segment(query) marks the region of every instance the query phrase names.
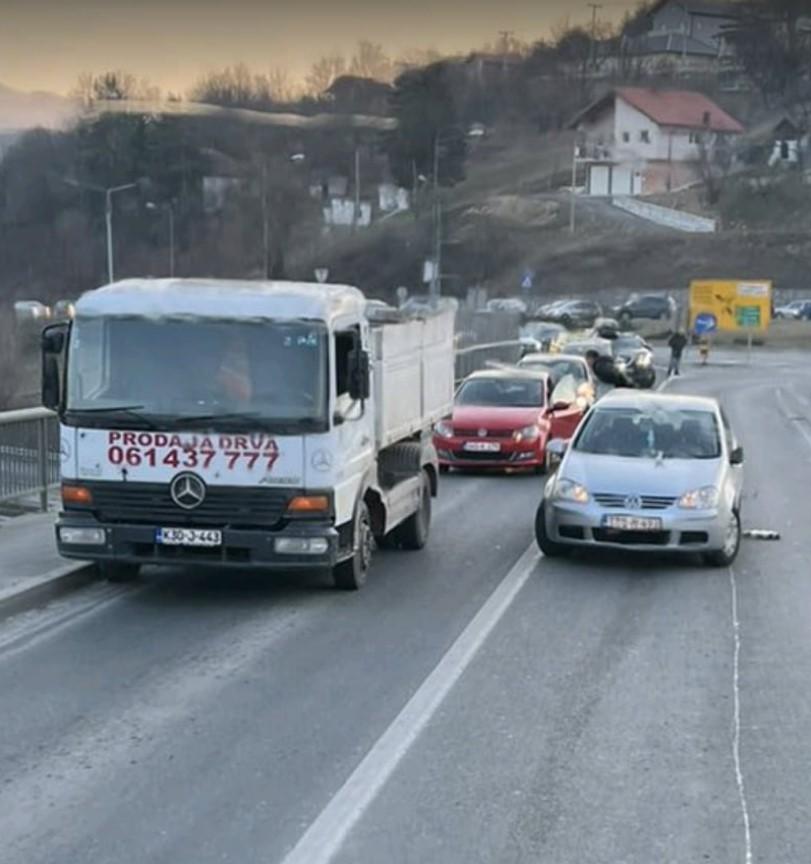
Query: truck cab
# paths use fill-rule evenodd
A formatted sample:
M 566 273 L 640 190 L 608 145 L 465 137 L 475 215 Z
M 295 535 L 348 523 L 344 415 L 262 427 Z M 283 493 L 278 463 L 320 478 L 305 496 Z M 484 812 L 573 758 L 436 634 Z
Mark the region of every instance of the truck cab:
M 72 321 L 46 329 L 43 338 L 43 403 L 59 412 L 61 427 L 62 508 L 56 528 L 57 547 L 64 557 L 97 560 L 109 579 L 133 579 L 142 564 L 190 564 L 278 569 L 329 568 L 338 586 L 358 589 L 365 581 L 375 540 L 418 548 L 427 540 L 431 498 L 437 491 L 436 455 L 430 443 L 430 429 L 453 399 L 453 308 L 443 308 L 427 318 L 374 324 L 366 314 L 366 297 L 354 287 L 303 283 L 136 279 L 115 283 L 81 296 Z

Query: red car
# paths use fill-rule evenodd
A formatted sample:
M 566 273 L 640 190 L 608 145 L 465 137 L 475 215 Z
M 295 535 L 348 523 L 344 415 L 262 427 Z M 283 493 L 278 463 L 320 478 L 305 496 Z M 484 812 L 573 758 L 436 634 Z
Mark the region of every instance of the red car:
M 546 444 L 553 438 L 571 438 L 584 413 L 581 400 L 579 405 L 573 388 L 563 382 L 552 392 L 548 373 L 517 369 L 495 369 L 473 373 L 465 380 L 457 392 L 452 416 L 436 424 L 433 438 L 441 469 L 458 468 L 527 468 L 542 472 L 546 465 Z

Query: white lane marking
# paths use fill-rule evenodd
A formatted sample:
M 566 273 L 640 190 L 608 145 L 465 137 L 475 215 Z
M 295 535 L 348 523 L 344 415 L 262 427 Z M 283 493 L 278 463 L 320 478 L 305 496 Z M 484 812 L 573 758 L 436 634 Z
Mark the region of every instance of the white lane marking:
M 787 404 L 784 391 L 779 388 L 775 391 L 776 400 L 779 408 L 785 419 L 791 423 L 793 428 L 800 432 L 807 444 L 811 447 L 811 433 L 804 423 L 794 423 L 792 419 L 796 416 L 796 412 L 792 412 Z
M 468 666 L 533 572 L 540 556 L 533 543 L 522 555 L 391 724 L 283 860 L 282 864 L 328 864 L 340 850 L 347 836 L 369 807 Z
M 744 829 L 745 851 L 745 864 L 752 864 L 753 859 L 749 812 L 746 794 L 740 754 L 741 722 L 740 679 L 740 657 L 741 645 L 737 598 L 737 588 L 734 570 L 730 567 L 729 574 L 731 590 L 732 617 L 734 642 L 733 683 L 734 708 L 732 748 L 736 779 Z
M 656 388 L 657 392 L 661 392 L 665 390 L 671 382 L 673 380 L 673 376 L 667 376 Z

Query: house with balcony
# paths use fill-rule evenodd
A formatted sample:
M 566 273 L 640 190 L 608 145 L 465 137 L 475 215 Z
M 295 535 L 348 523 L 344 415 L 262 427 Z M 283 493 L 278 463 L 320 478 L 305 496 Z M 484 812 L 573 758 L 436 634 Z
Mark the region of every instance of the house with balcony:
M 626 38 L 625 49 L 628 55 L 636 59 L 639 66 L 649 72 L 668 72 L 676 74 L 719 72 L 733 60 L 734 53 L 726 37 L 726 31 L 736 23 L 739 13 L 733 3 L 723 0 L 659 0 L 648 11 L 642 22 L 643 30 Z
M 578 133 L 577 157 L 586 166 L 586 192 L 590 195 L 601 196 L 653 194 L 689 186 L 700 178 L 702 160 L 715 159 L 722 151 L 733 153 L 736 139 L 745 131 L 740 123 L 707 96 L 693 91 L 623 87 L 611 91 L 583 110 L 569 125 Z

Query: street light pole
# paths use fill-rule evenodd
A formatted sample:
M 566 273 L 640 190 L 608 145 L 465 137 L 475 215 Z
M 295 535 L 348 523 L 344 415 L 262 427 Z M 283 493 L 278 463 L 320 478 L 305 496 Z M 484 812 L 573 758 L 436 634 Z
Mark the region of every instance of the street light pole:
M 114 258 L 113 235 L 113 194 L 138 187 L 138 183 L 131 183 L 105 189 L 106 205 L 105 211 L 106 223 L 107 257 L 108 273 L 108 280 L 111 284 L 114 280 Z
M 441 220 L 441 205 L 439 195 L 439 172 L 440 138 L 439 132 L 435 134 L 433 161 L 434 213 L 434 227 L 435 231 L 434 244 L 434 264 L 431 285 L 431 297 L 433 302 L 437 301 L 441 293 L 441 233 L 442 229 Z
M 113 194 L 138 187 L 140 183 L 130 183 L 107 188 L 87 183 L 82 183 L 72 178 L 63 178 L 65 183 L 76 188 L 89 190 L 105 194 L 105 215 L 108 282 L 112 283 L 114 279 L 113 212 Z

